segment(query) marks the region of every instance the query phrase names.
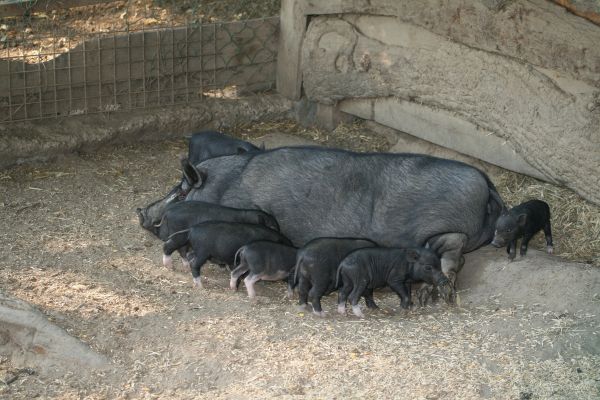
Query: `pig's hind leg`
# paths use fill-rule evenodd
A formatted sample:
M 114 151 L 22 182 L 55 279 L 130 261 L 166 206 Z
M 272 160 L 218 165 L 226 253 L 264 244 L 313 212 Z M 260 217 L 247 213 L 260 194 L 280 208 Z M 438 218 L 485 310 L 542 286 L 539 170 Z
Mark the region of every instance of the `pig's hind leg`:
M 360 298 L 365 291 L 367 287 L 367 282 L 361 282 L 355 286 L 349 296 L 349 299 L 351 303 L 354 315 L 360 318 L 364 317 L 364 315 L 360 308 L 359 302 Z
M 314 314 L 321 317 L 325 317 L 325 313 L 322 309 L 321 303 L 321 299 L 327 290 L 327 287 L 324 288 L 318 285 L 314 285 L 309 291 L 308 295 L 311 300 L 312 305 Z
M 440 255 L 442 271 L 450 281 L 450 285 L 438 288 L 441 295 L 449 303 L 454 302 L 455 292 L 455 282 L 457 274 L 463 266 L 464 262 L 463 251 L 468 241 L 467 235 L 460 233 L 445 233 L 431 239 L 427 242 L 433 251 Z M 426 305 L 431 297 L 434 287 L 432 284 L 423 284 L 417 293 L 420 305 Z
M 311 288 L 311 283 L 309 278 L 298 272 L 299 275 L 298 280 L 298 296 L 299 294 L 298 309 L 301 310 L 305 310 L 307 306 L 309 292 Z
M 182 263 L 185 269 L 191 268 L 190 259 L 188 256 L 189 251 L 188 246 L 184 246 L 184 247 L 178 249 L 178 252 L 180 255 Z
M 348 277 L 342 272 L 341 274 L 342 280 L 342 287 L 339 288 L 338 295 L 338 304 L 337 309 L 338 313 L 344 315 L 345 313 L 346 304 L 348 297 L 352 291 L 354 286 L 352 280 Z
M 187 249 L 188 245 L 188 232 L 180 232 L 175 234 L 174 234 L 164 243 L 163 248 L 163 265 L 168 268 L 173 268 L 172 261 L 172 254 L 173 252 L 182 248 Z
M 248 273 L 249 269 L 248 265 L 244 262 L 242 261 L 235 269 L 231 271 L 230 285 L 230 289 L 233 290 L 237 291 L 241 282 L 242 278 Z
M 548 219 L 545 224 L 543 228 L 545 236 L 547 253 L 549 254 L 553 254 L 553 244 L 550 219 Z
M 256 297 L 256 292 L 254 286 L 255 283 L 261 279 L 259 275 L 255 275 L 251 273 L 244 280 L 249 299 L 255 299 Z
M 201 280 L 200 271 L 201 273 L 201 268 L 208 259 L 209 255 L 204 252 L 198 251 L 194 251 L 195 256 L 191 264 L 191 270 L 193 278 L 193 283 L 195 288 L 196 287 L 202 290 L 203 286 Z

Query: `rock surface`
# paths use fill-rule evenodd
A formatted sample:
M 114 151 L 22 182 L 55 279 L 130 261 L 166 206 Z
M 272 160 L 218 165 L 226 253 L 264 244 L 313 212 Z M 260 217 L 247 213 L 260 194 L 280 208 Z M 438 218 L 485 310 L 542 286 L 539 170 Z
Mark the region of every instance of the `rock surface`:
M 71 336 L 62 329 L 48 321 L 46 317 L 28 303 L 8 296 L 0 292 L 0 354 L 8 357 L 14 366 L 34 367 L 52 375 L 63 373 L 67 371 L 76 372 L 80 369 L 95 369 L 107 367 L 110 363 L 107 358 L 91 350 L 88 346 Z
M 588 200 L 600 203 L 600 174 L 588 172 L 600 170 L 600 49 L 600 27 L 569 13 L 558 5 L 543 1 L 507 2 L 503 6 L 457 0 L 446 2 L 430 0 L 427 7 L 421 3 L 380 1 L 370 2 L 369 15 L 359 14 L 360 5 L 349 7 L 348 14 L 312 17 L 305 36 L 302 49 L 303 87 L 309 100 L 331 104 L 347 99 L 363 99 L 373 105 L 374 120 L 403 131 L 489 162 L 572 188 Z M 430 121 L 437 119 L 441 127 L 447 120 L 448 130 L 432 134 Z M 471 137 L 451 137 L 458 128 L 470 133 Z M 388 107 L 391 100 L 399 103 L 398 108 Z M 402 118 L 401 111 L 416 117 Z M 385 111 L 375 99 L 387 104 Z M 480 144 L 471 150 L 468 145 L 475 142 Z

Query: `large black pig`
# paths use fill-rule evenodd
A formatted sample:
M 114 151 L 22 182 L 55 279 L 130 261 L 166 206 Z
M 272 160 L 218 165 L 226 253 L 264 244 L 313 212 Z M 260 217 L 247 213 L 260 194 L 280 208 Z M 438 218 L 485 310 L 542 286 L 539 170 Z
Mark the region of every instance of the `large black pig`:
M 209 159 L 217 157 L 261 151 L 261 149 L 248 142 L 234 138 L 219 132 L 213 131 L 203 131 L 192 134 L 189 138 L 188 157 L 181 159 L 182 165 L 186 165 L 190 164 L 195 165 Z M 148 230 L 152 231 L 154 225 L 160 222 L 166 206 L 169 204 L 183 200 L 193 185 L 186 173 L 184 168 L 183 178 L 165 197 L 154 202 L 143 208 L 137 208 L 137 213 L 142 227 Z
M 262 149 L 246 141 L 238 139 L 216 131 L 201 131 L 191 135 L 189 139 L 188 152 L 188 160 L 194 165 L 208 159 L 218 157 L 225 155 L 242 154 L 248 152 L 259 151 L 264 150 L 264 145 Z
M 238 208 L 258 208 L 275 217 L 282 233 L 298 246 L 318 237 L 365 237 L 387 247 L 419 247 L 428 244 L 441 258 L 442 270 L 453 283 L 461 264 L 462 253 L 469 252 L 489 243 L 493 236 L 495 223 L 504 206 L 494 186 L 484 172 L 464 163 L 418 154 L 355 153 L 341 150 L 316 147 L 290 147 L 211 159 L 194 166 L 190 164 L 184 167 L 193 187 L 186 199 L 207 201 Z M 451 291 L 442 294 L 450 297 Z

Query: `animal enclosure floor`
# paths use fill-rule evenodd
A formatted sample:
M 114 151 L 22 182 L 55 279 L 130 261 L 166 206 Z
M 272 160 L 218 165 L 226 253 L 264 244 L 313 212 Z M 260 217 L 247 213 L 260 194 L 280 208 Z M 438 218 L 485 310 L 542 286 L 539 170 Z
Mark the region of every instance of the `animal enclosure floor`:
M 295 301 L 285 299 L 285 286 L 281 283 L 257 284 L 258 302 L 249 302 L 243 289 L 236 293 L 228 290 L 228 273 L 213 264 L 203 268 L 207 281 L 203 290 L 192 289 L 190 271 L 170 272 L 161 266 L 161 244 L 140 228 L 134 209 L 160 197 L 179 179 L 177 155 L 186 149 L 182 141 L 130 147 L 107 148 L 93 155 L 70 156 L 39 167 L 20 167 L 0 172 L 1 243 L 0 290 L 38 306 L 52 321 L 112 360 L 110 370 L 52 377 L 39 370 L 33 375 L 23 374 L 8 386 L 0 382 L 0 397 L 13 399 L 48 398 L 223 398 L 357 398 L 468 399 L 472 398 L 531 399 L 594 399 L 600 397 L 600 355 L 592 350 L 598 339 L 598 316 L 576 314 L 558 315 L 525 307 L 501 308 L 490 304 L 463 308 L 441 305 L 400 312 L 398 298 L 387 290 L 374 294 L 382 310 L 368 314 L 365 320 L 335 314 L 335 296 L 326 297 L 323 308 L 330 313 L 324 320 L 295 310 Z M 8 360 L 0 360 L 0 378 L 17 370 Z

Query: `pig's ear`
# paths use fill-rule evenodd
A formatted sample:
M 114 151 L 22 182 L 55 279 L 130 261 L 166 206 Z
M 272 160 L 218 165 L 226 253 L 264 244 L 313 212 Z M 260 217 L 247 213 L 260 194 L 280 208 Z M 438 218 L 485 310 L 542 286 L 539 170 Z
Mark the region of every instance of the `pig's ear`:
M 517 221 L 518 225 L 521 227 L 525 226 L 527 219 L 527 215 L 525 214 L 520 214 L 519 216 L 518 214 Z
M 264 226 L 268 226 L 267 223 L 268 222 L 266 218 L 265 219 L 264 215 L 258 215 L 258 220 L 259 224 Z
M 408 249 L 407 252 L 407 258 L 409 262 L 416 262 L 418 261 L 420 256 L 418 251 L 415 249 Z
M 207 175 L 205 170 L 201 168 L 198 168 L 191 164 L 187 158 L 181 159 L 181 165 L 184 176 L 187 181 L 191 187 L 195 188 L 199 188 L 203 183 L 206 179 Z

